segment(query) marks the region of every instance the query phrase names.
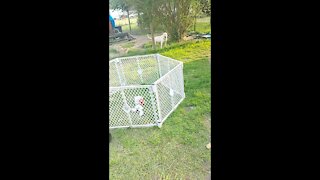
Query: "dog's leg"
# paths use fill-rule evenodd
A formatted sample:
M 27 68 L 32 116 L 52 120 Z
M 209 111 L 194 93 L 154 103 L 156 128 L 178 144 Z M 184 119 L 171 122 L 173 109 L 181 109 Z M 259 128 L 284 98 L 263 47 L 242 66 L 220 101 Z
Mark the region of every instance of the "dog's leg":
M 166 46 L 167 44 L 167 40 L 168 38 L 166 34 L 166 38 L 165 42 L 166 40 Z

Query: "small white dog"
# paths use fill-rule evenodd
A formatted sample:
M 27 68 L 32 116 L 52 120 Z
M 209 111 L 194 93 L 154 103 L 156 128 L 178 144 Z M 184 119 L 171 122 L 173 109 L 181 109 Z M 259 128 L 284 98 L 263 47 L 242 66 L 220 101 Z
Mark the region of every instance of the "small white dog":
M 139 112 L 139 116 L 141 116 L 145 113 L 143 112 L 144 98 L 141 96 L 136 96 L 135 98 L 134 96 L 135 105 L 137 105 L 133 108 L 131 108 L 131 111 L 134 112 Z
M 168 35 L 165 31 L 162 35 L 154 37 L 155 43 L 156 45 L 158 41 L 159 43 L 160 41 L 161 49 L 164 41 L 166 46 L 167 42 L 167 39 Z M 150 39 L 153 39 L 148 35 L 147 33 L 147 37 Z

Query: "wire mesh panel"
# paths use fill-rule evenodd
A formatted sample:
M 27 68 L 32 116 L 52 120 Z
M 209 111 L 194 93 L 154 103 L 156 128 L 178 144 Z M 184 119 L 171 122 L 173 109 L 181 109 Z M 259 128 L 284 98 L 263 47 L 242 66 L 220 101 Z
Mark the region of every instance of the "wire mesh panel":
M 177 107 L 185 97 L 184 89 L 183 70 L 183 63 L 158 54 L 151 54 L 153 55 L 136 56 L 114 59 L 109 62 L 109 71 L 110 75 L 109 88 L 109 128 L 136 127 L 141 127 L 156 126 L 161 127 L 163 123 L 167 118 Z

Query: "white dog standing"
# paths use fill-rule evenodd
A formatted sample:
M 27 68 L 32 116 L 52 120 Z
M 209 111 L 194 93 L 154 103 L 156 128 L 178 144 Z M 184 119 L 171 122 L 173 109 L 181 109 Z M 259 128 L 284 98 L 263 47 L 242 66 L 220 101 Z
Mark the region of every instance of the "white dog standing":
M 136 96 L 135 98 L 134 96 L 135 107 L 130 109 L 132 110 L 130 111 L 135 112 L 139 112 L 139 116 L 142 116 L 144 113 L 143 108 L 144 102 L 144 98 L 141 96 Z
M 165 31 L 162 35 L 154 37 L 155 43 L 156 45 L 158 41 L 159 42 L 161 46 L 161 49 L 164 41 L 166 46 L 167 42 L 167 37 L 168 35 Z M 153 39 L 148 35 L 147 33 L 147 37 L 150 39 Z

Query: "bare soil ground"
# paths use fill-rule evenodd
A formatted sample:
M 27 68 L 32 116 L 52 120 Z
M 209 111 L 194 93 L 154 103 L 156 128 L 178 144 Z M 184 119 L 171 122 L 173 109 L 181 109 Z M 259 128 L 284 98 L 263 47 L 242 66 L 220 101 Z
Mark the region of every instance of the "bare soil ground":
M 119 56 L 123 56 L 123 55 L 127 54 L 128 50 L 131 49 L 139 49 L 139 48 L 143 49 L 143 45 L 149 42 L 151 40 L 149 39 L 148 39 L 146 35 L 134 35 L 135 40 L 127 41 L 127 40 L 115 43 L 111 45 L 109 45 L 110 55 L 109 54 L 109 59 L 111 59 L 115 58 Z M 126 48 L 126 45 L 133 42 L 134 42 L 134 45 L 131 47 Z M 117 52 L 112 51 L 111 49 L 115 50 Z

